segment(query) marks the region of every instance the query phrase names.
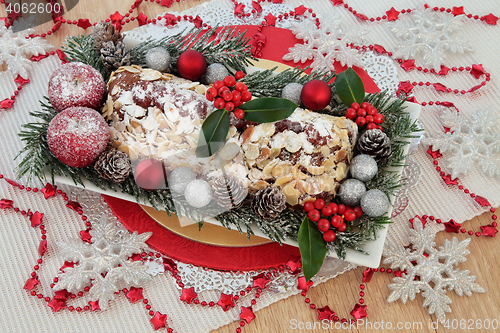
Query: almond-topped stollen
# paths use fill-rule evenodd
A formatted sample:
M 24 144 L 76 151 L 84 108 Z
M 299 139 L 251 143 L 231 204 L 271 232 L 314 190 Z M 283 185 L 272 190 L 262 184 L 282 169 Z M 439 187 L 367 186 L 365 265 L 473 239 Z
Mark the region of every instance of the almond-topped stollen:
M 224 173 L 239 178 L 251 193 L 269 186 L 276 186 L 280 188 L 290 206 L 301 205 L 308 201 L 334 196 L 341 180 L 345 179 L 358 132 L 356 123 L 344 117 L 334 117 L 299 108 L 287 119 L 274 123 L 257 124 L 239 120 L 237 125 L 230 128 L 226 143 L 218 152 L 209 158 L 196 158 L 195 153 L 202 123 L 211 112 L 215 111 L 213 104 L 206 99 L 205 93 L 209 86 L 137 66 L 122 67 L 112 74 L 108 86 L 109 95 L 103 113 L 110 125 L 111 142 L 114 147 L 127 153 L 132 161 L 154 158 L 162 161 L 168 170 L 184 167 L 189 167 L 197 174 L 209 180 L 214 179 Z

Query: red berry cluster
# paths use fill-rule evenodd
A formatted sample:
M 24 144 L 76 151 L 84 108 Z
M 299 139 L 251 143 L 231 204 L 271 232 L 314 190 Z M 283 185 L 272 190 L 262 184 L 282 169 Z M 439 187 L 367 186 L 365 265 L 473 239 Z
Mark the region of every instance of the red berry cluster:
M 356 122 L 357 125 L 361 127 L 365 125 L 367 130 L 374 129 L 378 129 L 382 131 L 381 123 L 382 124 L 386 118 L 381 114 L 380 114 L 376 108 L 367 102 L 362 102 L 361 106 L 355 102 L 351 104 L 351 107 L 346 110 L 345 117 L 352 120 Z
M 304 205 L 304 210 L 308 213 L 308 217 L 312 222 L 317 222 L 318 228 L 323 234 L 323 239 L 327 242 L 333 242 L 336 237 L 336 232 L 344 232 L 347 228 L 345 221 L 351 222 L 363 215 L 363 212 L 359 206 L 353 208 L 342 204 L 337 205 L 336 203 L 332 203 L 326 204 L 323 199 L 318 199 L 314 202 L 306 202 Z M 331 220 L 326 219 L 331 216 L 332 216 Z
M 243 103 L 251 100 L 252 95 L 247 86 L 242 82 L 235 82 L 245 77 L 245 74 L 241 71 L 237 71 L 234 76 L 226 76 L 223 81 L 219 80 L 214 82 L 213 86 L 206 91 L 206 98 L 210 101 L 214 101 L 214 106 L 218 109 L 225 109 L 230 112 L 234 111 L 235 118 L 242 119 L 246 113 L 243 110 L 238 108 Z

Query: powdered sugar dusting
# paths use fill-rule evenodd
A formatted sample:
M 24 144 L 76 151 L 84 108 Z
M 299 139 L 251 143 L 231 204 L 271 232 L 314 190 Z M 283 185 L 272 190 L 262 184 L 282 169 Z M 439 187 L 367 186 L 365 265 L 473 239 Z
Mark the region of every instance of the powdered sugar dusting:
M 103 77 L 99 72 L 90 66 L 79 62 L 72 62 L 61 66 L 53 73 L 49 81 L 48 94 L 51 104 L 58 112 L 72 106 L 81 106 L 96 109 L 100 108 L 106 89 Z
M 84 167 L 92 164 L 106 148 L 109 141 L 109 128 L 103 117 L 97 111 L 84 107 L 72 107 L 65 110 L 54 117 L 49 125 L 47 133 L 47 142 L 51 151 L 59 160 L 68 165 L 74 167 Z

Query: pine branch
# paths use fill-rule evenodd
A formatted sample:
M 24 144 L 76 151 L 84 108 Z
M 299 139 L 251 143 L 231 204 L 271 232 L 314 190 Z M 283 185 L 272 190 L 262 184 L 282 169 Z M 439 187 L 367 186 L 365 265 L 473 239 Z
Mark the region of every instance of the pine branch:
M 103 64 L 99 53 L 95 47 L 93 38 L 89 35 L 81 35 L 79 36 L 68 36 L 65 41 L 63 46 L 61 48 L 66 55 L 66 59 L 71 62 L 78 61 L 91 66 L 97 70 L 101 73 L 106 83 L 109 79 L 110 75 Z

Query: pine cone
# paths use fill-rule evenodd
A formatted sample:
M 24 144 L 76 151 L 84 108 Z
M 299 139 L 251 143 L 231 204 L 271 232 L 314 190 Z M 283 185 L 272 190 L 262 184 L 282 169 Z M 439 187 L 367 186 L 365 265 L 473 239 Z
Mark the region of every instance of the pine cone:
M 214 179 L 212 187 L 213 187 L 213 195 L 214 199 L 220 206 L 229 210 L 235 208 L 239 207 L 243 202 L 247 195 L 248 191 L 244 184 L 238 178 L 231 175 L 225 175 L 225 174 L 221 176 Z
M 251 204 L 251 208 L 254 213 L 258 216 L 264 219 L 272 219 L 277 217 L 286 207 L 286 197 L 278 187 L 270 186 L 258 191 L 254 196 Z
M 130 55 L 125 52 L 125 46 L 122 41 L 118 41 L 115 45 L 112 41 L 108 41 L 103 44 L 101 49 L 100 49 L 102 61 L 108 71 L 112 71 L 122 66 L 126 66 L 130 65 Z
M 97 50 L 100 50 L 105 42 L 111 41 L 115 44 L 123 40 L 122 34 L 117 30 L 116 30 L 114 25 L 108 22 L 106 23 L 100 22 L 91 30 L 91 35 L 94 41 L 94 44 Z
M 94 168 L 98 173 L 100 177 L 114 182 L 119 183 L 125 180 L 129 175 L 132 170 L 130 160 L 128 156 L 125 152 L 112 148 L 103 152 L 95 163 Z
M 357 148 L 360 153 L 369 155 L 373 157 L 378 163 L 382 163 L 386 161 L 391 153 L 391 144 L 390 140 L 386 134 L 378 129 L 372 129 L 364 132 L 360 137 L 357 144 Z

